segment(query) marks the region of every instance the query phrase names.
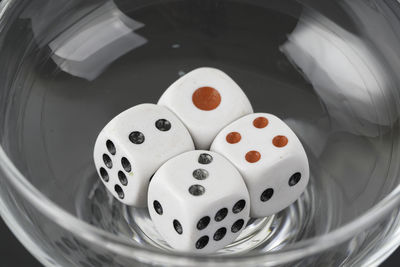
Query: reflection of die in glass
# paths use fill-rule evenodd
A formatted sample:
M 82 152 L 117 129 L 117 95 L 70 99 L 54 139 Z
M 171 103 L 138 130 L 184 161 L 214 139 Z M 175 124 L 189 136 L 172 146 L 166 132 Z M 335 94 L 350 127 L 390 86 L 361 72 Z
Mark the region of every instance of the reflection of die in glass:
M 193 138 L 196 148 L 201 149 L 209 149 L 212 141 L 221 129 L 231 122 L 243 116 L 253 112 L 252 106 L 244 93 L 241 89 L 228 75 L 221 71 L 213 68 L 199 68 L 185 75 L 170 86 L 161 97 L 158 103 L 172 110 L 183 122 L 189 131 Z
M 152 104 L 142 104 L 129 109 L 123 112 L 111 120 L 100 133 L 96 141 L 94 152 L 94 159 L 97 171 L 106 187 L 112 194 L 124 204 L 142 207 L 147 205 L 147 192 L 149 180 L 152 174 L 166 161 L 174 156 L 186 151 L 193 150 L 194 146 L 190 135 L 180 120 L 170 111 L 164 107 Z
M 251 203 L 251 207 L 250 216 L 255 218 L 262 217 L 273 214 L 285 208 L 291 204 L 304 192 L 309 179 L 309 168 L 307 156 L 301 143 L 293 131 L 281 120 L 274 115 L 263 113 L 257 113 L 243 117 L 224 128 L 217 136 L 212 145 L 211 150 L 220 153 L 232 162 L 238 169 L 242 175 L 250 193 Z
M 245 227 L 249 217 L 249 195 L 245 184 L 240 174 L 234 166 L 222 156 L 214 152 L 202 151 L 191 151 L 173 158 L 165 163 L 155 174 L 149 186 L 148 201 L 148 206 L 151 217 L 156 228 L 170 246 L 178 250 L 195 253 L 208 253 L 216 251 L 233 242 Z

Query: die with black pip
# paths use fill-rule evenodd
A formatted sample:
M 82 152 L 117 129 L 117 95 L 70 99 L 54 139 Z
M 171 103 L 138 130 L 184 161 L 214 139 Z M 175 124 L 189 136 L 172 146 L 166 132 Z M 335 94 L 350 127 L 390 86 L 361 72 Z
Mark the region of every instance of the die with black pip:
M 94 149 L 94 160 L 98 174 L 106 187 L 114 196 L 124 204 L 139 207 L 145 207 L 147 204 L 147 194 L 149 182 L 151 177 L 161 165 L 169 159 L 177 155 L 194 149 L 194 145 L 191 137 L 188 131 L 183 124 L 171 111 L 164 107 L 153 104 L 142 104 L 131 108 L 121 113 L 111 120 L 100 133 L 96 141 Z
M 237 169 L 224 157 L 217 153 L 201 150 L 196 150 L 179 155 L 166 162 L 155 174 L 149 186 L 148 201 L 149 212 L 156 229 L 170 246 L 178 251 L 200 254 L 214 252 L 232 243 L 245 227 L 249 218 L 250 204 L 249 193 L 242 177 Z

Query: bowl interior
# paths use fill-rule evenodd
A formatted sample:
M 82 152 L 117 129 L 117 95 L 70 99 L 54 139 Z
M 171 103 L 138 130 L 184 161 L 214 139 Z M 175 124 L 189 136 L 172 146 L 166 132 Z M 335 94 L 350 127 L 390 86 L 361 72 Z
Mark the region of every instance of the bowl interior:
M 325 234 L 355 219 L 379 202 L 398 184 L 397 165 L 398 153 L 397 90 L 398 78 L 391 74 L 392 66 L 373 38 L 355 28 L 345 13 L 326 17 L 293 1 L 179 1 L 102 1 L 77 4 L 75 0 L 57 9 L 56 2 L 39 8 L 34 0 L 8 30 L 9 42 L 1 52 L 3 58 L 8 52 L 18 59 L 10 68 L 13 77 L 2 97 L 2 103 L 8 103 L 0 116 L 3 123 L 2 144 L 12 161 L 34 186 L 49 199 L 70 213 L 84 221 L 111 233 L 130 238 L 132 243 L 164 249 L 169 248 L 153 228 L 146 210 L 126 207 L 113 200 L 98 179 L 93 161 L 93 148 L 97 135 L 109 120 L 129 107 L 142 103 L 155 103 L 167 87 L 184 74 L 196 68 L 206 66 L 221 69 L 233 78 L 247 94 L 255 111 L 273 113 L 286 121 L 302 141 L 310 161 L 311 179 L 307 191 L 296 203 L 278 214 L 262 220 L 252 220 L 237 242 L 229 248 L 217 253 L 226 254 L 255 250 L 265 251 L 277 249 L 296 242 Z M 249 236 L 258 241 L 249 244 Z

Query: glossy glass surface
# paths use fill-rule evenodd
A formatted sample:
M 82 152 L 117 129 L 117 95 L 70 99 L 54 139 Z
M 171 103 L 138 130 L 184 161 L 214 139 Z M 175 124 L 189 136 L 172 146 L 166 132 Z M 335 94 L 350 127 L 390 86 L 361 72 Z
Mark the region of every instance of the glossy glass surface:
M 229 266 L 371 266 L 383 261 L 399 243 L 399 120 L 400 18 L 400 5 L 396 0 L 310 1 L 214 0 L 144 1 L 3 0 L 0 5 L 0 169 L 0 213 L 14 233 L 41 262 L 48 266 L 144 266 L 148 265 L 193 266 L 214 266 L 218 264 Z M 245 91 L 257 112 L 271 112 L 283 118 L 298 135 L 306 149 L 311 169 L 311 179 L 307 192 L 291 207 L 267 219 L 250 221 L 246 229 L 234 244 L 212 255 L 201 257 L 177 254 L 169 248 L 154 229 L 145 209 L 132 209 L 121 205 L 108 194 L 96 176 L 92 157 L 93 145 L 98 133 L 111 118 L 133 105 L 148 102 L 155 103 L 163 91 L 174 81 L 191 70 L 203 66 L 216 67 L 230 75 Z

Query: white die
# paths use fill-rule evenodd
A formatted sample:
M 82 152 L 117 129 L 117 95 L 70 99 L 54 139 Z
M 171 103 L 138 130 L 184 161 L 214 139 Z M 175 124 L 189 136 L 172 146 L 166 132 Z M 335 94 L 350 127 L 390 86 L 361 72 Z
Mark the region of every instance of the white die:
M 165 106 L 172 110 L 183 122 L 191 134 L 197 149 L 209 149 L 212 141 L 221 129 L 233 121 L 243 116 L 253 112 L 252 106 L 244 93 L 238 85 L 227 75 L 222 71 L 212 68 L 200 68 L 190 72 L 178 80 L 169 87 L 161 97 L 158 104 Z
M 156 172 L 149 186 L 148 207 L 153 222 L 157 230 L 170 246 L 180 251 L 198 254 L 215 252 L 233 242 L 245 227 L 249 217 L 249 194 L 245 184 L 239 172 L 229 161 L 222 156 L 214 152 L 196 150 L 182 154 L 168 161 Z
M 108 190 L 118 199 L 125 204 L 144 208 L 147 204 L 147 194 L 149 179 L 164 162 L 173 157 L 183 152 L 189 151 L 194 149 L 194 145 L 189 133 L 180 120 L 170 111 L 164 107 L 152 104 L 142 104 L 129 109 L 121 113 L 111 120 L 100 133 L 96 141 L 94 149 L 94 160 L 98 174 Z
M 293 131 L 281 120 L 274 115 L 263 113 L 255 113 L 244 117 L 236 121 L 229 125 L 220 132 L 212 144 L 211 150 L 220 153 L 231 161 L 238 169 L 242 175 L 249 190 L 251 201 L 251 207 L 250 216 L 255 218 L 264 217 L 275 213 L 285 208 L 294 202 L 304 191 L 308 183 L 309 177 L 309 168 L 307 156 L 301 143 Z

